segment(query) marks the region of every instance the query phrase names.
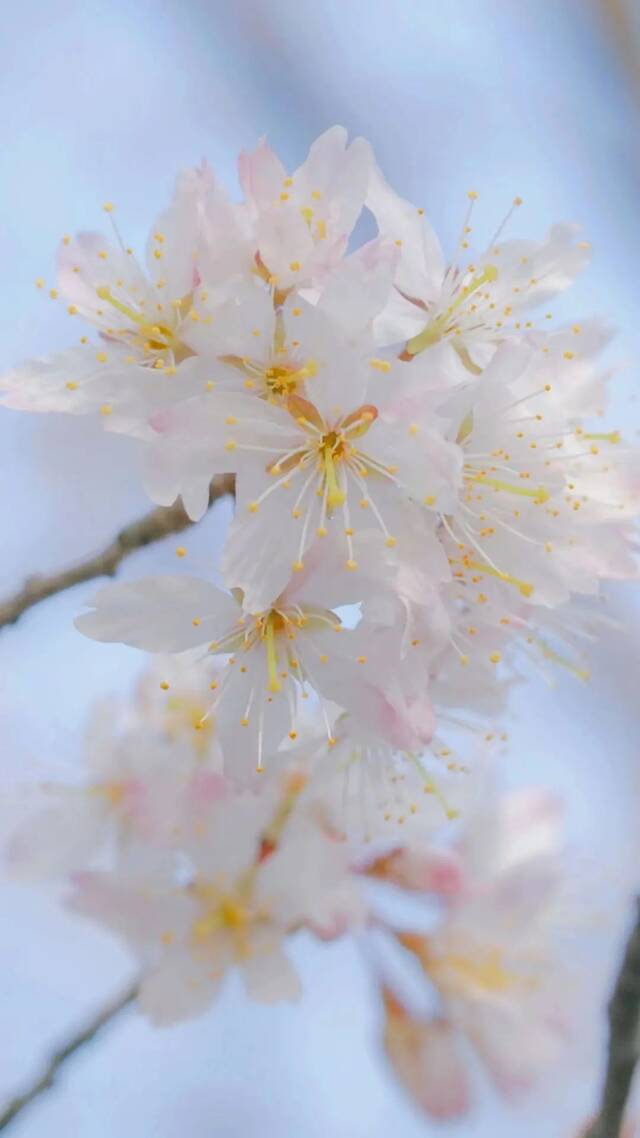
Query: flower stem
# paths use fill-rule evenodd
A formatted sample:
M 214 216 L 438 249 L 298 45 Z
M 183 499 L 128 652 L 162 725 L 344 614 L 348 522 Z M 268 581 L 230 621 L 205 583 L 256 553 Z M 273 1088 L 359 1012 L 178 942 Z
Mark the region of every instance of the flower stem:
M 599 1114 L 586 1132 L 584 1138 L 620 1138 L 626 1108 L 634 1073 L 640 1056 L 640 899 L 637 903 L 636 919 L 628 940 L 622 964 L 608 1008 L 609 1030 L 609 1042 L 606 1073 Z
M 9 1102 L 0 1114 L 0 1131 L 4 1130 L 35 1100 L 44 1092 L 52 1087 L 60 1067 L 86 1044 L 91 1042 L 101 1031 L 135 1000 L 138 990 L 138 982 L 128 988 L 114 1001 L 100 1011 L 88 1025 L 59 1049 L 53 1053 L 45 1070 L 26 1091 Z
M 179 500 L 169 508 L 158 507 L 137 521 L 124 528 L 102 552 L 70 568 L 48 576 L 35 576 L 28 578 L 21 590 L 12 597 L 0 603 L 0 629 L 17 621 L 25 611 L 42 601 L 80 583 L 103 576 L 113 576 L 123 559 L 133 552 L 172 534 L 178 534 L 193 524 Z M 233 493 L 233 476 L 225 475 L 213 479 L 210 488 L 209 505 L 229 493 Z

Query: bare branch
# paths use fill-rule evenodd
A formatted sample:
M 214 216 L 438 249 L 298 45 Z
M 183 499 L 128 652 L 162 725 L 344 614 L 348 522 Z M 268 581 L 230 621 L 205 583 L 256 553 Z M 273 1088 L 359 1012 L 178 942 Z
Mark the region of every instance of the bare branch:
M 102 552 L 70 568 L 48 576 L 33 576 L 27 579 L 22 589 L 12 597 L 0 603 L 0 629 L 17 621 L 24 612 L 38 603 L 75 585 L 102 576 L 113 576 L 123 559 L 133 552 L 172 534 L 178 534 L 193 524 L 179 499 L 173 506 L 156 508 L 137 521 L 124 528 Z M 222 475 L 211 481 L 209 506 L 227 494 L 233 493 L 234 480 L 232 475 Z
M 609 1041 L 607 1067 L 599 1114 L 585 1134 L 584 1138 L 620 1138 L 627 1103 L 635 1070 L 640 1058 L 640 904 L 639 900 L 636 919 L 627 944 L 623 961 L 609 1005 Z
M 102 1029 L 115 1019 L 118 1015 L 136 999 L 138 988 L 137 983 L 127 989 L 113 1002 L 97 1014 L 88 1025 L 58 1050 L 54 1052 L 45 1070 L 27 1091 L 13 1099 L 0 1114 L 0 1132 L 8 1127 L 13 1120 L 39 1096 L 53 1085 L 58 1071 L 63 1064 L 81 1048 L 92 1041 Z

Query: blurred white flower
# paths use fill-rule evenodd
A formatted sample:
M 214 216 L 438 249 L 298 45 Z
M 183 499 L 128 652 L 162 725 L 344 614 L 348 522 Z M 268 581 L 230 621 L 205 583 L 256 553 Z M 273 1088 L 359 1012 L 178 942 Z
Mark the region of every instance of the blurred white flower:
M 280 790 L 272 785 L 259 796 L 226 794 L 213 803 L 204 835 L 186 845 L 188 865 L 181 875 L 168 871 L 166 861 L 137 873 L 88 873 L 77 875 L 69 906 L 122 936 L 141 959 L 143 974 L 139 997 L 139 1007 L 157 1025 L 167 1025 L 204 1012 L 215 997 L 225 974 L 233 967 L 240 969 L 249 997 L 267 1003 L 298 997 L 301 985 L 283 947 L 286 936 L 304 925 L 329 936 L 333 925 L 359 924 L 364 914 L 357 880 L 349 870 L 348 851 L 310 822 L 303 828 L 290 824 L 290 816 L 305 781 L 290 774 Z
M 411 890 L 430 888 L 442 896 L 442 917 L 426 932 L 398 931 L 397 941 L 419 967 L 436 996 L 431 1011 L 425 1011 L 390 980 L 382 980 L 386 1016 L 385 1047 L 400 1080 L 426 1112 L 440 1118 L 462 1114 L 469 1105 L 467 1048 L 471 1046 L 501 1093 L 510 1097 L 528 1088 L 551 1065 L 568 1039 L 569 1001 L 563 983 L 560 934 L 568 923 L 560 905 L 566 869 L 562 854 L 560 819 L 557 804 L 544 793 L 521 791 L 498 801 L 492 795 L 469 811 L 461 836 L 448 853 L 407 848 L 370 866 L 372 875 Z

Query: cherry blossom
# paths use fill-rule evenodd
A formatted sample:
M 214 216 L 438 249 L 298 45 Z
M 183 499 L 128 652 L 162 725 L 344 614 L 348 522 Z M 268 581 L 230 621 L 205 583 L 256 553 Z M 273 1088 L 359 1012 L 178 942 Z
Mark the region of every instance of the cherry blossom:
M 522 790 L 499 803 L 480 800 L 468 815 L 465 828 L 446 858 L 427 850 L 423 856 L 409 849 L 371 866 L 370 873 L 411 889 L 440 888 L 444 908 L 441 920 L 427 932 L 399 931 L 398 943 L 419 965 L 437 997 L 432 1012 L 414 1010 L 409 1000 L 384 982 L 385 1048 L 401 1081 L 426 1112 L 437 1117 L 454 1117 L 466 1111 L 470 1100 L 466 1048 L 471 1044 L 499 1091 L 509 1098 L 527 1089 L 559 1053 L 568 1030 L 568 1002 L 561 999 L 560 933 L 564 931 L 559 902 L 563 885 L 558 805 L 545 794 Z
M 70 908 L 121 937 L 139 963 L 141 1011 L 157 1026 L 203 1014 L 232 970 L 240 974 L 250 997 L 266 1002 L 296 998 L 302 986 L 287 952 L 290 939 L 303 930 L 321 942 L 352 937 L 380 995 L 383 1049 L 399 1082 L 425 1113 L 438 1120 L 459 1117 L 473 1106 L 472 1073 L 480 1068 L 502 1095 L 513 1099 L 551 1069 L 570 1037 L 571 1002 L 565 969 L 572 920 L 566 901 L 571 862 L 561 840 L 559 806 L 544 790 L 500 794 L 498 775 L 511 687 L 559 667 L 586 681 L 588 648 L 611 622 L 602 606 L 602 585 L 637 578 L 640 451 L 605 415 L 615 368 L 606 355 L 612 331 L 600 317 L 555 323 L 549 302 L 572 284 L 590 256 L 574 225 L 555 225 L 541 241 L 502 238 L 520 198 L 481 252 L 471 254 L 474 190 L 450 264 L 425 216 L 385 182 L 367 143 L 336 125 L 319 137 L 292 173 L 264 140 L 239 158 L 240 199 L 227 192 L 206 163 L 180 173 L 173 198 L 151 229 L 143 259 L 124 242 L 111 202 L 104 205 L 114 236 L 83 233 L 62 239 L 52 296 L 84 330 L 75 346 L 17 367 L 0 380 L 0 403 L 16 410 L 101 415 L 107 428 L 138 439 L 145 489 L 159 507 L 181 500 L 194 523 L 209 509 L 212 476 L 234 475 L 235 515 L 210 519 L 224 530 L 217 562 L 187 573 L 130 575 L 99 589 L 75 624 L 93 641 L 126 644 L 153 655 L 130 700 L 105 700 L 91 712 L 79 775 L 32 789 L 34 816 L 16 828 L 6 853 L 14 876 L 65 879 Z M 358 244 L 363 207 L 376 219 L 378 235 Z M 98 556 L 70 577 L 82 581 L 105 562 Z
M 372 158 L 370 146 L 364 139 L 356 139 L 347 146 L 347 132 L 343 127 L 335 126 L 324 133 L 313 143 L 305 162 L 290 175 L 280 160 L 263 139 L 254 152 L 241 154 L 239 162 L 240 179 L 255 237 L 258 264 L 271 282 L 281 290 L 316 278 L 331 269 L 345 252 L 347 240 L 362 209 L 369 181 Z
M 444 424 L 423 394 L 440 381 L 420 360 L 411 365 L 379 359 L 345 343 L 343 332 L 318 309 L 300 308 L 307 334 L 303 343 L 313 341 L 315 351 L 304 350 L 305 364 L 282 380 L 273 398 L 256 398 L 255 393 L 218 391 L 188 401 L 153 419 L 158 436 L 148 456 L 146 484 L 153 499 L 170 505 L 180 493 L 191 517 L 200 518 L 207 507 L 209 479 L 215 472 L 230 471 L 237 473 L 236 512 L 221 565 L 228 585 L 242 587 L 248 607 L 263 608 L 265 601 L 283 588 L 292 571 L 301 571 L 309 546 L 339 526 L 344 536 L 344 565 L 354 571 L 353 535 L 360 529 L 378 528 L 390 549 L 410 539 L 415 522 L 402 507 L 409 501 L 428 511 L 449 509 L 458 485 L 461 460 L 459 445 L 444 438 Z M 415 419 L 406 415 L 417 406 L 416 388 L 422 393 Z M 406 522 L 407 531 L 396 533 L 395 519 Z
M 41 809 L 14 832 L 7 856 L 12 874 L 22 878 L 54 877 L 90 866 L 108 850 L 118 863 L 131 864 L 140 858 L 147 847 L 154 849 L 173 848 L 200 824 L 203 805 L 222 792 L 222 758 L 213 720 L 203 721 L 211 694 L 207 683 L 205 696 L 202 671 L 184 659 L 163 660 L 143 676 L 134 706 L 106 699 L 93 709 L 85 735 L 85 778 L 83 782 L 48 782 L 31 790 Z
M 208 169 L 185 171 L 179 178 L 171 206 L 161 214 L 150 230 L 143 266 L 122 239 L 110 202 L 104 208 L 113 224 L 113 238 L 90 232 L 63 238 L 57 255 L 57 281 L 51 295 L 67 302 L 67 312 L 77 321 L 84 321 L 98 333 L 98 344 L 83 335 L 78 346 L 66 349 L 47 359 L 24 364 L 0 379 L 4 405 L 29 411 L 79 413 L 100 412 L 110 428 L 143 434 L 145 420 L 155 409 L 203 389 L 193 351 L 184 340 L 199 298 L 196 261 L 202 237 L 203 204 L 210 178 Z
M 327 567 L 320 559 L 314 571 L 295 575 L 286 590 L 262 612 L 247 612 L 238 598 L 203 580 L 187 576 L 156 576 L 104 587 L 93 599 L 92 611 L 78 618 L 75 625 L 86 635 L 104 642 L 118 641 L 152 652 L 182 652 L 202 645 L 206 653 L 228 657 L 224 676 L 212 680 L 211 703 L 202 723 L 213 714 L 228 770 L 244 778 L 287 738 L 296 739 L 300 701 L 315 693 L 344 707 L 395 745 L 410 746 L 428 742 L 434 727 L 427 689 L 427 671 L 395 675 L 397 631 L 363 618 L 355 629 L 345 626 L 335 608 L 365 598 L 366 577 L 359 578 L 357 591 L 350 573 L 317 580 Z M 333 741 L 328 718 L 325 733 Z M 368 582 L 369 591 L 375 590 L 375 580 Z
M 285 936 L 304 924 L 321 931 L 346 918 L 355 925 L 362 919 L 363 909 L 356 877 L 350 875 L 347 851 L 317 827 L 298 828 L 289 821 L 304 780 L 290 775 L 279 792 L 272 784 L 259 796 L 226 794 L 213 803 L 205 834 L 186 847 L 190 869 L 186 876 L 167 869 L 165 860 L 138 873 L 85 873 L 76 876 L 69 906 L 122 936 L 140 958 L 143 972 L 138 1005 L 153 1023 L 164 1026 L 204 1012 L 215 997 L 228 970 L 238 967 L 250 997 L 266 1004 L 299 996 L 300 982 L 284 949 Z
M 366 204 L 375 216 L 381 236 L 395 243 L 400 252 L 395 280 L 395 293 L 376 326 L 380 344 L 406 343 L 405 352 L 409 358 L 443 341 L 456 352 L 462 365 L 472 374 L 479 374 L 489 361 L 497 345 L 508 339 L 521 340 L 534 323 L 526 318 L 530 310 L 540 306 L 568 287 L 589 260 L 589 246 L 585 241 L 576 241 L 577 227 L 569 225 L 554 225 L 544 241 L 518 240 L 498 241 L 513 212 L 523 203 L 516 197 L 506 217 L 483 251 L 471 260 L 469 252 L 472 212 L 478 193 L 469 191 L 469 203 L 454 260 L 448 266 L 439 241 L 422 208 L 411 205 L 390 187 L 378 169 L 373 167 Z

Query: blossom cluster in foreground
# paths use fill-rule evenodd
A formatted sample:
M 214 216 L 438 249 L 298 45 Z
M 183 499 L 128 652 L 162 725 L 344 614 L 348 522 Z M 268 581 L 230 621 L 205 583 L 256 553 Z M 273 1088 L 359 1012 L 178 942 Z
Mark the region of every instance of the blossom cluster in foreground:
M 143 261 L 125 244 L 108 202 L 112 238 L 89 232 L 62 239 L 52 295 L 84 329 L 74 346 L 0 377 L 3 405 L 19 410 L 101 415 L 107 428 L 138 440 L 147 492 L 161 506 L 180 498 L 193 521 L 207 512 L 212 477 L 235 474 L 235 508 L 215 582 L 180 572 L 109 585 L 99 591 L 76 625 L 86 636 L 158 653 L 189 653 L 189 683 L 164 660 L 154 694 L 117 738 L 110 727 L 89 787 L 68 793 L 38 821 L 39 843 L 16 836 L 15 864 L 33 868 L 37 849 L 74 879 L 73 906 L 122 933 L 145 962 L 140 1005 L 156 1022 L 169 1022 L 205 1007 L 231 964 L 241 968 L 250 994 L 266 1000 L 295 995 L 298 983 L 285 949 L 286 939 L 303 928 L 324 939 L 357 932 L 392 943 L 378 965 L 387 1052 L 402 1082 L 427 1111 L 442 1117 L 467 1106 L 466 1047 L 470 1043 L 505 1093 L 526 1085 L 547 1059 L 563 1022 L 548 953 L 548 916 L 558 884 L 558 820 L 541 795 L 490 802 L 474 742 L 471 764 L 454 750 L 461 730 L 490 743 L 510 685 L 531 663 L 545 675 L 558 665 L 585 679 L 584 645 L 591 642 L 601 581 L 637 577 L 633 524 L 640 504 L 640 457 L 602 418 L 611 373 L 600 359 L 611 333 L 599 318 L 557 323 L 548 307 L 586 265 L 590 250 L 572 225 L 555 225 L 541 241 L 503 238 L 520 198 L 488 241 L 474 242 L 474 190 L 449 260 L 421 208 L 402 199 L 381 175 L 368 144 L 335 126 L 315 141 L 303 165 L 290 174 L 265 142 L 239 160 L 242 202 L 232 202 L 206 165 L 180 174 L 173 201 L 152 227 Z M 397 928 L 377 910 L 378 890 L 392 888 L 431 914 Z M 409 957 L 429 987 L 430 999 L 414 1005 L 395 972 Z M 363 210 L 373 215 L 378 235 L 357 247 L 353 232 Z M 462 812 L 464 829 L 441 833 Z
M 336 750 L 318 764 L 312 733 L 305 748 L 294 747 L 266 770 L 258 791 L 237 788 L 223 775 L 220 743 L 212 726 L 196 731 L 208 693 L 197 663 L 161 661 L 142 680 L 133 706 L 108 704 L 95 710 L 86 744 L 87 770 L 82 783 L 41 787 L 42 807 L 15 832 L 8 853 L 13 873 L 24 880 L 62 879 L 66 884 L 66 905 L 124 938 L 140 964 L 139 1008 L 154 1024 L 166 1026 L 208 1010 L 229 970 L 239 971 L 249 997 L 267 1003 L 296 998 L 301 986 L 287 944 L 304 932 L 321 942 L 354 937 L 380 997 L 381 1041 L 400 1081 L 428 1113 L 440 1118 L 464 1113 L 469 1103 L 467 1064 L 473 1052 L 502 1094 L 515 1095 L 560 1054 L 568 1026 L 562 1011 L 558 947 L 567 930 L 562 904 L 564 860 L 558 804 L 544 793 L 524 790 L 500 798 L 491 786 L 461 785 L 459 773 L 435 774 L 434 763 L 363 751 L 352 724 L 340 717 Z M 359 795 L 358 806 L 367 810 L 368 842 L 361 841 L 359 812 L 347 810 L 347 765 L 363 766 L 360 775 L 371 779 L 369 799 Z M 465 820 L 442 830 L 444 789 L 459 806 L 466 802 Z M 160 699 L 159 676 L 171 675 L 171 697 Z

